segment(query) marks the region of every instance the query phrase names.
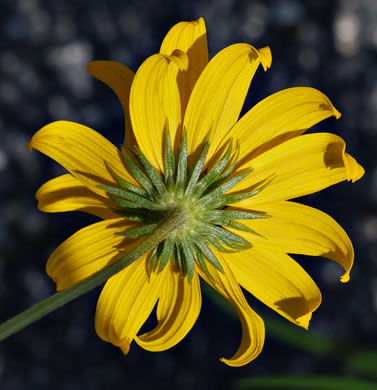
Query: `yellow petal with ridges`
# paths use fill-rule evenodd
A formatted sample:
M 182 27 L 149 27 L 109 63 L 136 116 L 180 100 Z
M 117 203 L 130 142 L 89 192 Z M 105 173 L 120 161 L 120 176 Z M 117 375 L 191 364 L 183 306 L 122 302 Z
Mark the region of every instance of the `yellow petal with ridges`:
M 229 301 L 237 312 L 240 318 L 242 327 L 242 339 L 240 347 L 234 356 L 230 359 L 222 358 L 220 360 L 230 366 L 238 367 L 247 364 L 258 356 L 263 347 L 265 335 L 265 330 L 264 323 L 260 316 L 255 313 L 248 304 L 231 270 L 226 261 L 219 257 L 219 260 L 224 270 L 224 273 L 219 272 L 211 263 L 207 262 L 207 266 L 209 271 L 212 276 L 213 280 L 211 280 L 201 271 L 200 267 L 197 267 L 199 273 L 202 278 Z
M 73 122 L 59 121 L 47 125 L 38 131 L 32 138 L 28 146 L 30 150 L 36 149 L 53 159 L 65 168 L 77 179 L 91 190 L 102 196 L 105 195 L 105 191 L 96 187 L 99 185 L 107 185 L 118 186 L 108 169 L 107 164 L 120 176 L 131 183 L 137 185 L 136 181 L 128 172 L 125 168 L 121 160 L 121 155 L 119 150 L 105 138 L 97 132 L 85 126 Z
M 97 216 L 103 219 L 119 218 L 119 216 L 110 210 L 114 205 L 110 199 L 103 197 L 91 191 L 78 180 L 70 174 L 66 174 L 55 178 L 43 184 L 37 191 L 36 196 L 38 203 L 38 207 L 41 211 L 50 213 L 74 211 L 83 211 Z
M 111 88 L 117 96 L 122 106 L 125 117 L 125 138 L 124 143 L 129 147 L 135 144 L 135 138 L 132 130 L 129 112 L 129 97 L 132 83 L 134 76 L 134 72 L 132 71 L 126 66 L 118 62 L 112 61 L 94 61 L 89 63 L 87 69 L 88 73 L 97 79 L 101 81 Z
M 187 54 L 189 65 L 187 68 L 179 72 L 177 79 L 180 95 L 182 112 L 184 113 L 192 90 L 198 78 L 208 62 L 208 50 L 206 28 L 203 18 L 199 18 L 197 21 L 187 22 L 181 22 L 172 27 L 164 39 L 161 46 L 160 51 L 161 54 L 170 55 L 177 49 Z
M 188 152 L 196 156 L 199 152 L 198 148 L 211 128 L 210 147 L 208 156 L 209 160 L 221 143 L 224 137 L 237 121 L 243 105 L 252 79 L 262 60 L 265 68 L 269 67 L 271 56 L 268 48 L 264 48 L 262 57 L 258 50 L 247 44 L 234 44 L 220 51 L 208 64 L 197 81 L 191 95 L 184 120 L 184 126 L 188 132 Z
M 120 347 L 125 355 L 128 353 L 131 343 L 140 329 L 151 313 L 161 293 L 161 289 L 164 282 L 167 268 L 160 274 L 153 273 L 148 277 L 146 260 L 149 255 L 144 255 L 107 281 L 98 301 L 96 314 L 95 325 L 97 333 L 102 339 Z
M 195 323 L 200 312 L 202 299 L 201 297 L 200 282 L 196 272 L 190 285 L 188 278 L 182 276 L 181 272 L 177 270 L 171 262 L 169 262 L 170 269 L 167 273 L 164 284 L 161 288 L 161 292 L 157 309 L 157 314 L 158 324 L 156 328 L 135 338 L 135 341 L 143 348 L 150 351 L 161 351 L 166 350 L 172 347 L 182 340 L 191 329 Z
M 345 180 L 357 181 L 363 174 L 364 170 L 349 154 L 345 153 L 345 144 L 342 138 L 330 133 L 317 133 L 304 135 L 289 140 L 269 150 L 250 161 L 246 161 L 241 167 L 255 169 L 252 173 L 233 188 L 232 192 L 258 187 L 269 178 L 274 178 L 259 194 L 236 204 L 233 206 L 250 208 L 271 203 L 282 200 L 287 200 L 313 193 Z
M 228 133 L 223 142 L 225 143 L 231 138 L 239 140 L 240 146 L 240 154 L 239 159 L 251 159 L 271 148 L 289 139 L 300 135 L 319 122 L 331 116 L 335 116 L 338 120 L 340 114 L 325 95 L 316 89 L 307 87 L 297 87 L 283 90 L 269 96 L 257 104 L 244 115 Z
M 134 227 L 135 223 L 126 222 L 123 218 L 105 220 L 88 226 L 78 231 L 62 243 L 51 255 L 48 260 L 46 267 L 47 274 L 56 282 L 58 291 L 68 288 L 93 274 L 103 268 L 119 254 L 119 245 L 125 240 L 124 237 L 115 234 L 123 231 L 130 227 Z
M 344 229 L 332 218 L 327 214 L 317 209 L 301 204 L 289 201 L 284 201 L 275 203 L 263 205 L 255 208 L 255 210 L 263 212 L 271 216 L 270 218 L 245 221 L 243 223 L 261 235 L 261 237 L 249 233 L 237 231 L 239 235 L 250 241 L 257 246 L 260 244 L 268 246 L 275 250 L 283 251 L 287 253 L 310 255 L 311 256 L 321 256 L 337 262 L 345 271 L 341 278 L 341 282 L 346 282 L 350 279 L 349 274 L 353 264 L 354 254 L 352 243 Z
M 216 250 L 216 255 L 226 261 L 238 283 L 258 299 L 265 304 L 293 323 L 306 329 L 308 329 L 311 313 L 318 308 L 321 302 L 321 295 L 320 291 L 312 279 L 302 268 L 298 263 L 285 253 L 269 247 L 267 241 L 265 245 L 258 245 L 248 250 L 225 255 Z
M 177 144 L 180 139 L 181 112 L 179 92 L 174 70 L 179 62 L 161 54 L 157 54 L 148 58 L 140 67 L 136 74 L 131 88 L 130 101 L 130 112 L 132 124 L 137 142 L 140 148 L 152 165 L 163 172 L 164 166 L 163 151 L 165 142 L 164 133 L 165 124 L 168 124 L 173 144 Z

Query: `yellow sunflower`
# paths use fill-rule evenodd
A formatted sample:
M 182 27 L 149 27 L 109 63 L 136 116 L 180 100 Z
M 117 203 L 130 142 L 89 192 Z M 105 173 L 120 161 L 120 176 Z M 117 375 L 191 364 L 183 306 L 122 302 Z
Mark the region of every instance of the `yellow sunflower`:
M 320 305 L 321 293 L 308 274 L 287 253 L 322 256 L 339 263 L 345 270 L 342 281 L 348 281 L 354 255 L 351 241 L 340 225 L 322 211 L 288 200 L 319 191 L 344 180 L 357 181 L 365 171 L 345 150 L 345 142 L 339 137 L 330 133 L 302 134 L 310 127 L 332 115 L 339 119 L 340 114 L 325 95 L 313 88 L 303 87 L 290 88 L 273 94 L 260 102 L 239 119 L 240 112 L 254 74 L 260 63 L 266 71 L 272 63 L 269 47 L 258 50 L 247 44 L 234 44 L 222 50 L 209 63 L 205 23 L 201 18 L 194 22 L 181 22 L 174 26 L 164 39 L 159 53 L 147 58 L 135 74 L 124 65 L 108 61 L 96 61 L 89 64 L 88 72 L 112 88 L 120 100 L 125 113 L 126 133 L 124 144 L 120 150 L 95 131 L 80 124 L 62 121 L 49 124 L 34 134 L 29 146 L 51 157 L 67 169 L 69 173 L 48 181 L 36 192 L 40 210 L 47 212 L 85 211 L 104 219 L 80 230 L 60 245 L 49 258 L 46 269 L 61 291 L 73 286 L 138 248 L 138 259 L 129 259 L 126 267 L 106 281 L 98 302 L 95 323 L 97 335 L 128 353 L 132 340 L 148 351 L 162 351 L 174 346 L 190 331 L 200 312 L 202 298 L 199 276 L 228 300 L 239 314 L 242 326 L 242 342 L 232 359 L 220 359 L 230 366 L 240 366 L 252 361 L 262 350 L 265 332 L 263 321 L 248 305 L 240 286 L 295 325 L 307 328 L 313 311 Z M 157 303 L 158 324 L 155 329 L 140 335 L 139 331 Z

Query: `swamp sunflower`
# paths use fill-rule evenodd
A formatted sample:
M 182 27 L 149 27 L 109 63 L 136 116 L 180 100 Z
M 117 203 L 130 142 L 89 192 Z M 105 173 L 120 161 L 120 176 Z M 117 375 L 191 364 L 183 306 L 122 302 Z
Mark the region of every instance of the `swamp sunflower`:
M 98 301 L 95 324 L 98 336 L 117 346 L 127 355 L 132 341 L 149 351 L 162 351 L 174 346 L 191 330 L 201 310 L 200 277 L 226 298 L 238 313 L 242 326 L 242 343 L 233 357 L 221 360 L 231 366 L 240 366 L 252 361 L 262 350 L 265 334 L 263 320 L 251 309 L 244 296 L 241 286 L 273 310 L 300 327 L 307 328 L 313 312 L 320 305 L 321 293 L 313 280 L 289 254 L 300 254 L 325 257 L 341 265 L 345 271 L 340 281 L 348 281 L 354 255 L 351 241 L 341 226 L 328 215 L 318 210 L 289 200 L 313 193 L 345 180 L 354 182 L 364 174 L 363 168 L 346 152 L 344 140 L 331 133 L 302 134 L 309 128 L 328 117 L 340 115 L 326 96 L 316 89 L 305 87 L 289 88 L 267 97 L 239 118 L 250 83 L 260 64 L 266 71 L 272 63 L 269 47 L 258 50 L 247 44 L 234 44 L 222 50 L 209 63 L 205 23 L 201 20 L 177 23 L 166 35 L 159 53 L 147 58 L 135 74 L 123 64 L 109 61 L 96 61 L 88 64 L 89 73 L 109 86 L 117 95 L 124 109 L 126 126 L 124 145 L 118 149 L 97 132 L 80 124 L 62 121 L 49 124 L 35 134 L 29 145 L 57 161 L 70 172 L 44 183 L 37 193 L 40 210 L 47 212 L 85 211 L 104 219 L 80 230 L 65 241 L 50 255 L 46 270 L 60 290 L 67 289 L 114 262 L 144 241 L 148 241 L 175 211 L 181 216 L 180 224 L 159 239 L 144 254 L 106 282 Z M 158 325 L 144 334 L 137 334 L 157 303 Z

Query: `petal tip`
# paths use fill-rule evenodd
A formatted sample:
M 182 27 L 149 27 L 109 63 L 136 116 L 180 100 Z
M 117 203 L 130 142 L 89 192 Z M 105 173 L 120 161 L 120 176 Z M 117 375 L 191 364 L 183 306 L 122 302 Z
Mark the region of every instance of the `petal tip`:
M 336 119 L 339 119 L 340 118 L 342 114 L 333 106 L 332 105 L 333 113 Z
M 343 274 L 340 278 L 340 280 L 342 283 L 346 283 L 349 282 L 350 278 L 350 273 L 348 270 L 347 272 Z
M 119 346 L 124 355 L 127 355 L 129 353 L 130 347 L 130 342 L 128 338 L 126 338 L 125 341 L 124 340 L 120 346 Z
M 200 25 L 205 26 L 205 22 L 204 18 L 200 16 L 195 22 Z
M 344 153 L 344 162 L 347 172 L 347 180 L 350 181 L 355 182 L 362 178 L 365 173 L 365 171 L 363 167 L 350 155 L 348 153 Z
M 332 115 L 337 119 L 339 119 L 340 118 L 342 114 L 337 110 L 330 100 L 325 94 L 321 93 L 324 97 L 327 103 L 324 103 L 323 105 L 325 109 L 329 109 L 332 111 Z M 322 103 L 320 107 L 321 109 L 322 105 Z
M 222 358 L 219 359 L 221 362 L 231 367 L 240 367 L 248 363 L 241 363 L 231 359 L 227 359 L 222 357 Z
M 271 67 L 272 61 L 272 56 L 270 47 L 267 46 L 260 49 L 258 49 L 258 51 L 260 58 L 261 63 L 263 67 L 264 71 L 266 71 Z
M 181 71 L 187 71 L 189 66 L 189 59 L 187 54 L 181 50 L 177 49 L 175 49 L 170 56 L 166 56 L 167 60 L 168 58 L 169 63 L 172 62 L 176 64 Z
M 310 312 L 296 319 L 296 324 L 300 327 L 308 331 L 311 318 L 312 318 L 312 312 Z

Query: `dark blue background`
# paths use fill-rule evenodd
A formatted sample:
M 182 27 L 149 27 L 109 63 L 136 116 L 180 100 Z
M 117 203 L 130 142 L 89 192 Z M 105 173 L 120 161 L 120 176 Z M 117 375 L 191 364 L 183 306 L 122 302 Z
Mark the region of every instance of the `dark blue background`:
M 207 26 L 210 56 L 231 43 L 246 42 L 258 47 L 270 45 L 273 57 L 272 68 L 266 73 L 259 69 L 252 83 L 245 110 L 273 92 L 292 86 L 311 86 L 324 91 L 343 115 L 339 121 L 329 119 L 314 129 L 335 132 L 346 140 L 348 149 L 366 169 L 366 176 L 357 184 L 343 183 L 301 200 L 327 212 L 337 219 L 348 232 L 355 246 L 355 266 L 351 275 L 351 282 L 345 285 L 339 283 L 340 268 L 328 261 L 318 258 L 297 258 L 313 277 L 323 291 L 323 303 L 311 322 L 311 328 L 333 338 L 351 341 L 361 346 L 376 346 L 377 328 L 377 175 L 376 165 L 377 139 L 377 1 L 304 1 L 287 0 L 267 1 L 156 1 L 98 0 L 82 1 L 1 0 L 0 8 L 0 322 L 54 292 L 54 285 L 44 272 L 45 263 L 52 250 L 79 228 L 95 221 L 94 217 L 76 213 L 44 214 L 38 211 L 33 193 L 46 181 L 64 172 L 59 165 L 36 152 L 30 153 L 24 146 L 38 129 L 49 122 L 61 119 L 75 121 L 96 129 L 118 146 L 123 140 L 123 116 L 120 104 L 111 90 L 85 73 L 87 62 L 96 59 L 117 60 L 136 70 L 146 57 L 158 51 L 161 41 L 171 26 L 182 20 L 191 20 L 203 15 Z M 287 374 L 347 374 L 347 368 L 290 347 L 267 333 L 265 349 L 256 361 L 239 369 L 227 367 L 218 360 L 221 356 L 231 356 L 238 348 L 241 336 L 239 323 L 225 314 L 205 298 L 199 320 L 189 335 L 176 347 L 164 353 L 150 353 L 133 344 L 127 358 L 116 348 L 100 340 L 94 332 L 94 315 L 99 289 L 73 302 L 0 344 L 0 386 L 1 390 L 42 389 L 73 390 L 166 388 L 187 389 L 229 389 L 235 379 L 247 376 Z M 250 297 L 251 304 L 261 315 L 278 316 Z

